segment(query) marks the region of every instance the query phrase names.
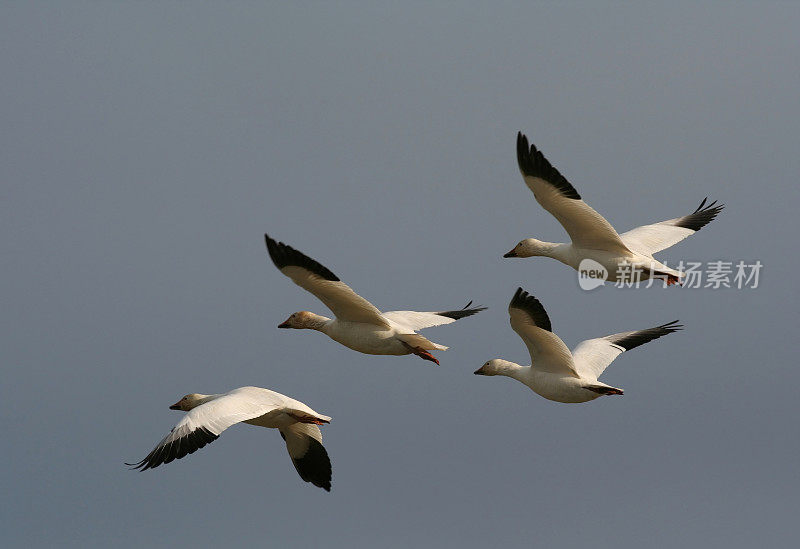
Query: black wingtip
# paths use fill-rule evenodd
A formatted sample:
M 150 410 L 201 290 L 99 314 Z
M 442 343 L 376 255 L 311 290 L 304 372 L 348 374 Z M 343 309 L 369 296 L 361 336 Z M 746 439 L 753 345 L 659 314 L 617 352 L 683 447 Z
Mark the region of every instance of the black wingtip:
M 671 333 L 682 330 L 684 329 L 684 325 L 680 324 L 680 320 L 676 320 L 669 322 L 656 327 L 654 329 L 662 330 L 666 333 Z
M 524 176 L 538 177 L 546 181 L 558 190 L 561 195 L 571 199 L 580 200 L 581 196 L 577 191 L 559 171 L 554 167 L 550 163 L 538 149 L 533 144 L 529 144 L 527 137 L 522 132 L 518 132 L 517 141 L 517 157 L 519 169 Z
M 311 438 L 309 441 L 309 447 L 305 455 L 297 459 L 292 458 L 292 461 L 298 473 L 303 480 L 323 489 L 328 492 L 331 490 L 332 468 L 329 456 L 323 445 L 315 439 Z
M 124 462 L 124 465 L 128 466 L 129 470 L 139 470 L 137 471 L 142 472 L 152 467 L 148 463 L 154 455 L 157 449 L 159 448 L 155 448 L 150 454 L 140 461 L 136 463 L 130 463 Z
M 272 261 L 278 269 L 282 269 L 288 266 L 297 266 L 308 270 L 326 280 L 336 282 L 341 280 L 327 268 L 315 260 L 288 245 L 273 239 L 267 234 L 264 234 L 265 242 L 270 257 Z
M 540 301 L 532 295 L 531 295 L 520 287 L 518 287 L 508 307 L 519 309 L 527 313 L 532 319 L 537 327 L 547 330 L 552 332 L 552 328 L 551 323 L 546 311 Z
M 724 208 L 725 204 L 717 204 L 716 200 L 706 205 L 709 197 L 705 197 L 701 202 L 699 206 L 690 214 L 678 219 L 675 223 L 675 226 L 689 229 L 694 231 L 698 231 L 717 217 Z
M 133 470 L 137 469 L 143 471 L 157 467 L 162 464 L 166 464 L 176 459 L 180 459 L 192 453 L 220 437 L 214 434 L 203 426 L 180 438 L 167 443 L 160 444 L 155 448 L 142 460 L 135 464 L 131 464 L 125 463 Z
M 437 315 L 447 317 L 456 320 L 476 314 L 488 308 L 484 306 L 480 306 L 469 308 L 473 302 L 471 299 L 462 309 L 458 310 L 444 311 L 436 313 Z
M 685 329 L 678 319 L 670 322 L 651 328 L 627 333 L 617 339 L 610 339 L 611 342 L 627 351 L 664 336 Z

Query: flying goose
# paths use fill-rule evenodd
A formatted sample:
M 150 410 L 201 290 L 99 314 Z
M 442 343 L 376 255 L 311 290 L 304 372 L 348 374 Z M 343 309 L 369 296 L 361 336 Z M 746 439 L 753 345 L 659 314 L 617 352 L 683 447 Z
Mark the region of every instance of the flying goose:
M 518 380 L 546 399 L 566 403 L 578 403 L 590 401 L 603 395 L 622 395 L 624 390 L 599 382 L 598 378 L 615 358 L 626 351 L 683 328 L 678 320 L 648 329 L 619 333 L 584 341 L 571 352 L 560 338 L 552 332 L 550 320 L 543 306 L 535 297 L 518 288 L 509 305 L 510 325 L 522 339 L 530 352 L 532 366 L 524 366 L 501 359 L 493 359 L 484 364 L 473 374 L 486 376 L 503 375 Z
M 708 205 L 706 197 L 695 211 L 685 216 L 639 227 L 620 235 L 605 218 L 583 201 L 576 190 L 543 155 L 533 144 L 529 146 L 527 137 L 519 132 L 517 138 L 517 157 L 519 168 L 527 185 L 540 205 L 557 219 L 571 237 L 571 243 L 552 243 L 530 238 L 521 241 L 503 257 L 518 257 L 547 256 L 555 259 L 579 271 L 582 260 L 590 259 L 600 264 L 606 271 L 606 279 L 611 282 L 619 281 L 618 273 L 628 277 L 631 269 L 636 269 L 640 280 L 655 277 L 663 278 L 668 285 L 680 283 L 685 273 L 669 268 L 653 258 L 653 254 L 670 247 L 698 231 L 716 217 L 725 206 L 714 201 Z
M 311 329 L 319 331 L 345 346 L 365 354 L 386 355 L 401 355 L 414 354 L 439 365 L 439 361 L 431 354 L 430 350 L 445 350 L 449 348 L 433 342 L 415 332 L 424 328 L 451 323 L 482 311 L 485 307 L 470 308 L 471 300 L 463 309 L 437 312 L 395 311 L 382 313 L 371 303 L 356 293 L 328 269 L 309 257 L 282 242 L 278 242 L 265 234 L 266 245 L 270 257 L 277 268 L 294 282 L 320 299 L 336 316 L 332 319 L 307 311 L 296 312 L 277 327 L 282 328 Z
M 257 387 L 241 387 L 223 394 L 188 394 L 168 408 L 188 412 L 143 460 L 134 464 L 125 463 L 130 467 L 144 471 L 186 456 L 214 441 L 228 427 L 241 422 L 256 426 L 278 429 L 285 442 L 294 466 L 302 479 L 330 492 L 332 471 L 329 456 L 321 443 L 322 436 L 318 425 L 331 422 L 331 418 L 318 413 L 303 403 L 271 390 Z

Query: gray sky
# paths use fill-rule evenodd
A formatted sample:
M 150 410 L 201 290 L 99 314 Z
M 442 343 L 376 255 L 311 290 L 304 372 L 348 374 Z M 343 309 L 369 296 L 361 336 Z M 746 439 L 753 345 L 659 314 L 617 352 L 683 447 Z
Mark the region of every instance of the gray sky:
M 229 544 L 292 547 L 510 547 L 547 546 L 639 547 L 792 545 L 800 484 L 797 472 L 796 250 L 800 128 L 797 4 L 705 4 L 666 8 L 573 3 L 567 6 L 495 3 L 469 8 L 447 4 L 225 4 L 5 3 L 0 8 L 0 250 L 5 258 L 0 313 L 4 368 L 0 390 L 5 458 L 0 527 L 11 546 L 120 547 Z M 689 213 L 707 195 L 728 204 L 722 215 L 699 234 L 661 255 L 666 261 L 762 261 L 759 289 L 579 289 L 573 272 L 551 259 L 503 260 L 500 256 L 525 236 L 560 242 L 567 235 L 524 186 L 515 162 L 515 133 L 522 129 L 590 203 L 620 230 Z M 279 273 L 266 257 L 264 231 L 316 258 L 380 308 L 430 310 L 459 307 L 472 298 L 490 310 L 426 334 L 452 349 L 440 354 L 440 368 L 414 357 L 379 357 L 357 354 L 315 333 L 277 330 L 275 326 L 296 310 L 328 311 Z M 145 473 L 127 471 L 122 462 L 142 458 L 181 416 L 166 408 L 186 392 L 222 392 L 246 384 L 284 392 L 335 418 L 323 431 L 335 472 L 330 495 L 298 479 L 277 433 L 238 425 L 195 455 Z M 489 357 L 528 362 L 527 350 L 508 324 L 506 305 L 518 285 L 542 299 L 558 335 L 571 347 L 583 339 L 682 319 L 687 329 L 621 356 L 602 378 L 627 394 L 580 405 L 550 403 L 512 380 L 471 375 Z

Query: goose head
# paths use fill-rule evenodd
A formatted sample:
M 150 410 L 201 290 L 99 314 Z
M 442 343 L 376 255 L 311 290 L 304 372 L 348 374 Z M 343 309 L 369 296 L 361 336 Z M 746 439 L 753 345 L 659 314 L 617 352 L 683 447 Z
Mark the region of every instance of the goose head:
M 518 365 L 502 359 L 492 359 L 483 364 L 479 369 L 474 372 L 475 375 L 491 376 L 500 375 L 508 375 L 510 370 L 514 368 L 518 368 Z
M 203 403 L 207 400 L 210 395 L 199 394 L 197 393 L 191 393 L 193 394 L 188 394 L 183 397 L 176 403 L 170 406 L 169 409 L 176 410 L 189 411 Z
M 300 311 L 295 313 L 294 313 L 284 322 L 278 325 L 278 328 L 307 329 L 317 329 L 329 319 L 308 311 Z
M 503 255 L 504 258 L 509 258 L 516 257 L 523 258 L 537 256 L 549 255 L 548 252 L 552 249 L 553 245 L 533 238 L 528 238 L 521 241 L 509 252 Z

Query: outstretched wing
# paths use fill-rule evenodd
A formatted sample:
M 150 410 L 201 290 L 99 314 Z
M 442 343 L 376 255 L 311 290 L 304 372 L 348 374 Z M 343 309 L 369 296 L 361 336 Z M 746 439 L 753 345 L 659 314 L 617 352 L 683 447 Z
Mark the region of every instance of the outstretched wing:
M 217 439 L 224 430 L 237 423 L 260 416 L 283 405 L 281 399 L 277 398 L 273 401 L 270 396 L 265 394 L 264 398 L 245 398 L 236 390 L 200 405 L 188 412 L 142 461 L 134 464 L 125 464 L 142 471 L 183 458 Z
M 601 338 L 592 339 L 581 342 L 572 352 L 575 368 L 582 377 L 596 380 L 614 359 L 624 352 L 676 331 L 680 330 L 684 327 L 677 320 L 656 327 L 643 330 L 626 332 L 609 335 Z
M 296 423 L 279 430 L 282 437 L 286 443 L 287 449 L 294 465 L 298 473 L 302 479 L 330 492 L 331 487 L 332 469 L 329 457 L 322 443 L 322 437 L 320 429 L 315 424 Z
M 575 377 L 579 377 L 572 365 L 572 358 L 569 350 L 560 338 L 551 331 L 551 324 L 548 316 L 542 305 L 534 296 L 530 295 L 521 288 L 518 288 L 509 305 L 510 324 L 516 333 L 522 338 L 529 350 L 532 362 L 532 367 L 536 370 Z
M 629 255 L 630 251 L 623 242 L 613 226 L 601 215 L 583 201 L 577 191 L 557 169 L 553 167 L 550 163 L 534 145 L 529 146 L 527 137 L 519 131 L 517 139 L 517 156 L 519 168 L 527 185 L 541 206 L 555 217 L 568 233 L 574 245 L 581 248 L 603 250 L 622 255 Z
M 392 311 L 383 313 L 384 317 L 401 326 L 415 331 L 430 327 L 452 323 L 462 318 L 470 316 L 486 309 L 486 307 L 478 307 L 470 308 L 472 300 L 463 308 L 458 310 L 435 312 L 399 311 Z
M 383 317 L 379 309 L 355 292 L 328 269 L 316 261 L 288 245 L 276 241 L 265 234 L 265 240 L 269 255 L 276 267 L 297 284 L 314 295 L 328 307 L 339 320 L 367 323 L 387 327 L 388 323 Z
M 694 212 L 685 216 L 635 228 L 621 235 L 623 242 L 631 249 L 641 254 L 650 255 L 670 247 L 695 233 L 714 219 L 724 208 L 723 204 L 717 205 L 716 201 L 706 205 L 708 198 L 705 198 Z

